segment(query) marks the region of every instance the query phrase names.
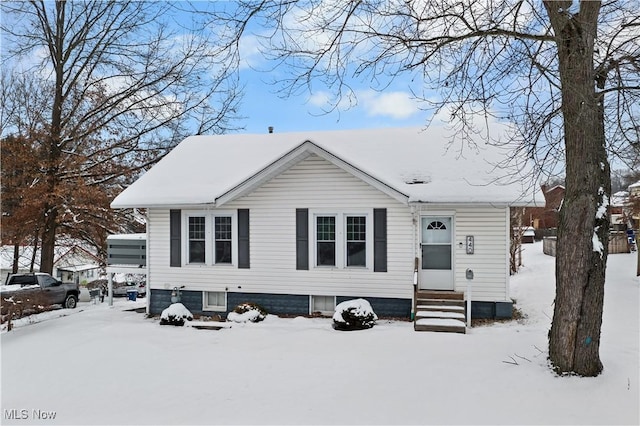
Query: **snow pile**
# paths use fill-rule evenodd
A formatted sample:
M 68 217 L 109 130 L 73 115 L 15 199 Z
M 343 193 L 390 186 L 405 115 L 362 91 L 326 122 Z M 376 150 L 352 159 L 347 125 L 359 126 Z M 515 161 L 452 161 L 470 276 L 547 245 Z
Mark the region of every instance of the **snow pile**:
M 227 320 L 239 323 L 252 322 L 259 322 L 265 319 L 267 315 L 266 310 L 260 306 L 254 303 L 242 303 L 234 308 L 234 310 L 227 315 Z
M 10 285 L 4 285 L 0 286 L 0 292 L 4 293 L 5 292 L 11 292 L 30 289 L 35 289 L 39 288 L 39 285 L 35 284 L 30 285 L 12 284 Z
M 360 298 L 361 299 L 347 300 L 337 305 L 333 317 L 333 327 L 337 330 L 357 330 L 370 328 L 374 326 L 375 322 L 378 318 L 368 301 Z
M 180 326 L 184 325 L 185 320 L 189 321 L 193 320 L 193 316 L 191 312 L 181 303 L 173 303 L 167 308 L 162 312 L 161 316 L 160 325 L 171 325 Z
M 79 309 L 48 312 L 14 321 L 15 330 L 0 333 L 2 424 L 45 424 L 42 420 L 32 417 L 34 410 L 56 411 L 56 418 L 46 424 L 85 425 L 319 424 L 511 425 L 515 424 L 592 425 L 640 425 L 640 277 L 636 277 L 637 253 L 608 256 L 600 352 L 605 371 L 596 378 L 558 377 L 548 367 L 548 333 L 553 313 L 555 293 L 555 258 L 544 255 L 541 242 L 523 246 L 523 268 L 511 278 L 511 292 L 524 319 L 469 328 L 467 334 L 415 332 L 411 321 L 379 321 L 367 332 L 341 333 L 334 331 L 328 318 L 280 318 L 270 314 L 258 327 L 203 321 L 210 325 L 226 325 L 222 331 L 203 331 L 192 328 L 158 327 L 158 320 L 130 310 L 146 306 L 146 300 L 115 299 L 113 308 L 107 304 L 79 303 Z M 100 406 L 99 401 L 114 401 L 115 410 Z M 51 365 L 68 365 L 71 359 L 75 373 Z M 21 410 L 27 410 L 29 419 L 20 419 Z M 135 396 L 130 404 L 123 394 Z

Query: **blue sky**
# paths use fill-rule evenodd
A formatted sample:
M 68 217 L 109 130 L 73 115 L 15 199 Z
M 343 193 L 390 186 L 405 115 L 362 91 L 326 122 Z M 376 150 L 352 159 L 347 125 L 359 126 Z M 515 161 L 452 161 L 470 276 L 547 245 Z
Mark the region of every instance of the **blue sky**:
M 376 75 L 377 81 L 373 82 L 365 76 L 358 79 L 353 78 L 347 81 L 356 96 L 355 101 L 344 98 L 339 101 L 340 108 L 327 112 L 329 103 L 335 93 L 318 79 L 311 80 L 312 87 L 308 87 L 294 95 L 286 97 L 278 91 L 277 81 L 290 77 L 290 69 L 282 65 L 274 68 L 259 51 L 261 27 L 254 27 L 243 36 L 240 44 L 241 62 L 240 74 L 241 82 L 245 85 L 244 96 L 239 114 L 247 118 L 240 123 L 245 126 L 244 133 L 266 133 L 269 126 L 273 126 L 276 132 L 315 130 L 331 130 L 363 128 L 421 126 L 425 124 L 429 113 L 420 109 L 420 103 L 411 95 L 411 89 L 422 92 L 421 77 L 414 78 L 409 74 L 403 75 L 392 81 L 385 81 L 384 76 Z M 374 87 L 384 87 L 384 90 L 373 90 Z
M 354 82 L 358 100 L 356 105 L 339 111 L 323 112 L 323 106 L 327 105 L 325 101 L 332 94 L 320 89 L 315 91 L 285 98 L 278 94 L 269 74 L 246 68 L 241 71 L 241 79 L 246 86 L 240 114 L 246 117 L 243 123 L 246 133 L 266 133 L 269 126 L 273 126 L 275 132 L 314 130 L 330 130 L 364 128 L 420 126 L 425 124 L 428 113 L 419 109 L 419 103 L 413 100 L 406 80 L 400 79 L 391 87 L 381 92 L 370 89 L 366 81 Z

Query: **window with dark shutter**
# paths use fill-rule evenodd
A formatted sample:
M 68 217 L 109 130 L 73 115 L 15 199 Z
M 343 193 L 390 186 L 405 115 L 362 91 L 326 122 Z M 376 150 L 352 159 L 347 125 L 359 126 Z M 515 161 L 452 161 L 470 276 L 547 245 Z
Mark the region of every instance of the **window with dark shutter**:
M 170 267 L 181 267 L 181 221 L 182 219 L 180 210 L 170 210 Z

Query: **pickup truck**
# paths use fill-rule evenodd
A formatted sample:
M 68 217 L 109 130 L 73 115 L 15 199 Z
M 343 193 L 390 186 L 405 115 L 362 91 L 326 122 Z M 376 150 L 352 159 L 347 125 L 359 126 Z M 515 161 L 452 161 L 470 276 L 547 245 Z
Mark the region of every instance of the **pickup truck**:
M 5 284 L 0 289 L 3 315 L 9 306 L 9 305 L 18 303 L 22 304 L 23 308 L 28 308 L 28 305 L 42 305 L 47 306 L 59 304 L 66 308 L 72 309 L 76 308 L 79 295 L 79 288 L 77 284 L 69 283 L 63 283 L 50 275 L 45 273 L 28 273 L 26 274 L 13 274 L 8 276 Z

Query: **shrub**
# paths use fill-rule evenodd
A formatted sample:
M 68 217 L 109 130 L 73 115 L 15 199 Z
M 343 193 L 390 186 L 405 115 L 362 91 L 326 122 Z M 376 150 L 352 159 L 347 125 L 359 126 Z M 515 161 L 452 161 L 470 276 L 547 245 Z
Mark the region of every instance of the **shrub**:
M 371 328 L 375 325 L 375 322 L 378 318 L 368 301 L 364 299 L 355 299 L 346 301 L 345 301 L 337 305 L 333 317 L 333 328 L 337 330 L 359 330 Z
M 254 322 L 259 322 L 265 319 L 267 315 L 267 311 L 261 306 L 255 303 L 250 302 L 246 302 L 238 305 L 228 314 L 227 319 L 228 321 L 239 322 L 245 322 L 249 321 Z
M 193 316 L 189 310 L 181 303 L 173 303 L 161 313 L 160 325 L 164 325 L 183 326 L 186 319 L 189 321 L 193 320 Z

